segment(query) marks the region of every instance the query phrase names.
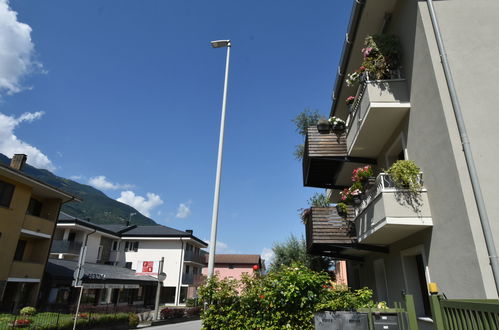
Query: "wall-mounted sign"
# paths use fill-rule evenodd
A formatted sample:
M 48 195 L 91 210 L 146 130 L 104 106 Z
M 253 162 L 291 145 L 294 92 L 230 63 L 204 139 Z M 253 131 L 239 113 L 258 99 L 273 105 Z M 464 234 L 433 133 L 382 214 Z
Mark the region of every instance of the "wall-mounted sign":
M 159 271 L 159 261 L 138 261 L 136 275 L 148 275 L 157 276 L 157 275 Z
M 84 279 L 99 280 L 103 280 L 107 277 L 106 276 L 105 274 L 97 273 L 88 273 L 84 275 Z

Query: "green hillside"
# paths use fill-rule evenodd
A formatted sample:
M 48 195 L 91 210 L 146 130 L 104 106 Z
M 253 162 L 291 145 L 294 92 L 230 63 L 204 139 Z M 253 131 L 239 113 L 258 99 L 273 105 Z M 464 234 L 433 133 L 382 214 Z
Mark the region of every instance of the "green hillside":
M 135 209 L 127 205 L 106 196 L 103 192 L 88 185 L 81 184 L 74 181 L 57 176 L 47 170 L 35 168 L 27 164 L 23 167 L 23 172 L 30 176 L 60 189 L 66 192 L 79 197 L 84 200 L 81 202 L 71 202 L 63 205 L 62 211 L 79 218 L 84 219 L 90 219 L 92 222 L 104 224 L 124 224 L 129 217 L 130 213 L 136 213 L 132 218 L 132 223 L 139 225 L 157 225 L 153 220 L 143 215 Z M 0 162 L 9 165 L 11 160 L 0 152 Z

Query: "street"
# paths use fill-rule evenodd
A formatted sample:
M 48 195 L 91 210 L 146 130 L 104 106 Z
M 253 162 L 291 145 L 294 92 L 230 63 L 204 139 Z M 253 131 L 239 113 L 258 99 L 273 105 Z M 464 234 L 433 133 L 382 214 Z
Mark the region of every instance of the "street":
M 201 328 L 201 322 L 202 321 L 198 320 L 196 321 L 192 321 L 180 323 L 164 325 L 152 327 L 148 327 L 147 329 L 162 330 L 174 330 L 172 329 L 179 330 L 200 330 Z

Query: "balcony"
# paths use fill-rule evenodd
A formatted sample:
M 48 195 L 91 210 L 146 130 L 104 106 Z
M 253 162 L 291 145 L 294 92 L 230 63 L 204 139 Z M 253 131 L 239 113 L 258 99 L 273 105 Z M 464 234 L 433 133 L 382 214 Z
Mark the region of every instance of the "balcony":
M 79 255 L 81 250 L 82 243 L 80 242 L 71 241 L 59 240 L 53 240 L 51 250 L 50 252 L 53 254 L 68 254 Z
M 9 277 L 14 278 L 38 279 L 42 278 L 45 265 L 44 263 L 33 262 L 23 261 L 13 261 L 10 272 Z
M 358 242 L 363 244 L 384 245 L 389 245 L 408 236 L 433 226 L 427 193 L 426 189 L 423 188 L 419 197 L 416 197 L 407 190 L 396 188 L 389 175 L 385 173 L 381 173 L 376 179 L 376 185 L 367 193 L 367 197 L 356 211 L 355 224 Z M 419 180 L 422 184 L 422 173 Z
M 331 251 L 331 253 L 338 253 L 344 248 L 352 247 L 356 242 L 356 235 L 353 221 L 352 221 L 354 214 L 352 209 L 349 210 L 348 215 L 346 219 L 339 216 L 335 207 L 320 208 L 316 207 L 311 207 L 305 217 L 306 235 L 307 248 L 310 253 L 315 254 L 321 254 L 325 251 Z
M 356 157 L 377 158 L 383 148 L 389 140 L 408 112 L 410 108 L 409 97 L 407 90 L 405 79 L 392 79 L 390 80 L 368 81 L 360 85 L 352 110 L 347 120 L 347 129 L 346 144 L 349 156 Z
M 193 251 L 185 251 L 184 256 L 184 262 L 191 262 L 201 264 L 205 264 L 205 260 L 204 255 L 202 255 Z
M 31 233 L 35 236 L 45 237 L 50 239 L 54 230 L 55 222 L 47 219 L 27 214 L 25 217 L 23 224 L 23 229 L 25 229 L 25 234 Z
M 203 284 L 207 277 L 201 274 L 194 274 L 190 273 L 190 274 L 183 273 L 182 276 L 182 284 L 186 285 L 199 286 Z

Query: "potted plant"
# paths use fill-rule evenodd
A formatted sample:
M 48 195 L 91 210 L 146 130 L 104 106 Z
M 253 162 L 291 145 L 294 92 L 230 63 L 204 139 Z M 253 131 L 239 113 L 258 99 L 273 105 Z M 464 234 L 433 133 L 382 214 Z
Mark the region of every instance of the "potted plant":
M 347 73 L 347 77 L 345 81 L 347 86 L 350 87 L 357 85 L 359 83 L 364 81 L 365 77 L 365 73 L 366 69 L 364 66 L 360 66 L 359 69 L 358 69 L 352 73 L 348 74 Z
M 340 192 L 341 199 L 343 203 L 349 204 L 357 206 L 361 204 L 363 196 L 363 187 L 361 183 L 359 182 L 354 182 L 350 188 L 345 188 L 344 190 Z
M 374 185 L 376 180 L 372 166 L 368 165 L 365 165 L 367 166 L 357 168 L 353 170 L 352 175 L 352 181 L 355 182 L 361 182 L 365 190 Z
M 346 128 L 346 122 L 343 120 L 339 118 L 335 117 L 332 117 L 328 119 L 331 126 L 331 131 L 336 134 L 341 134 L 345 132 Z
M 317 125 L 318 132 L 322 134 L 326 134 L 330 132 L 331 126 L 331 122 L 324 118 L 322 118 L 318 120 Z
M 375 80 L 388 79 L 392 77 L 394 72 L 398 70 L 400 65 L 400 50 L 398 38 L 392 35 L 379 34 L 377 35 L 371 35 L 367 36 L 364 43 L 365 47 L 361 50 L 363 57 L 362 65 L 369 74 L 370 78 Z
M 421 170 L 419 166 L 414 163 L 416 162 L 409 160 L 398 160 L 386 171 L 389 175 L 393 182 L 396 187 L 402 189 L 407 189 L 412 193 L 418 195 L 420 194 L 422 186 L 420 180 L 420 176 Z
M 346 98 L 345 102 L 347 106 L 349 114 L 350 113 L 353 111 L 353 104 L 355 100 L 355 97 L 354 96 L 350 96 Z
M 342 202 L 336 204 L 336 208 L 338 215 L 344 218 L 346 218 L 348 214 L 348 209 L 347 204 L 346 204 Z

